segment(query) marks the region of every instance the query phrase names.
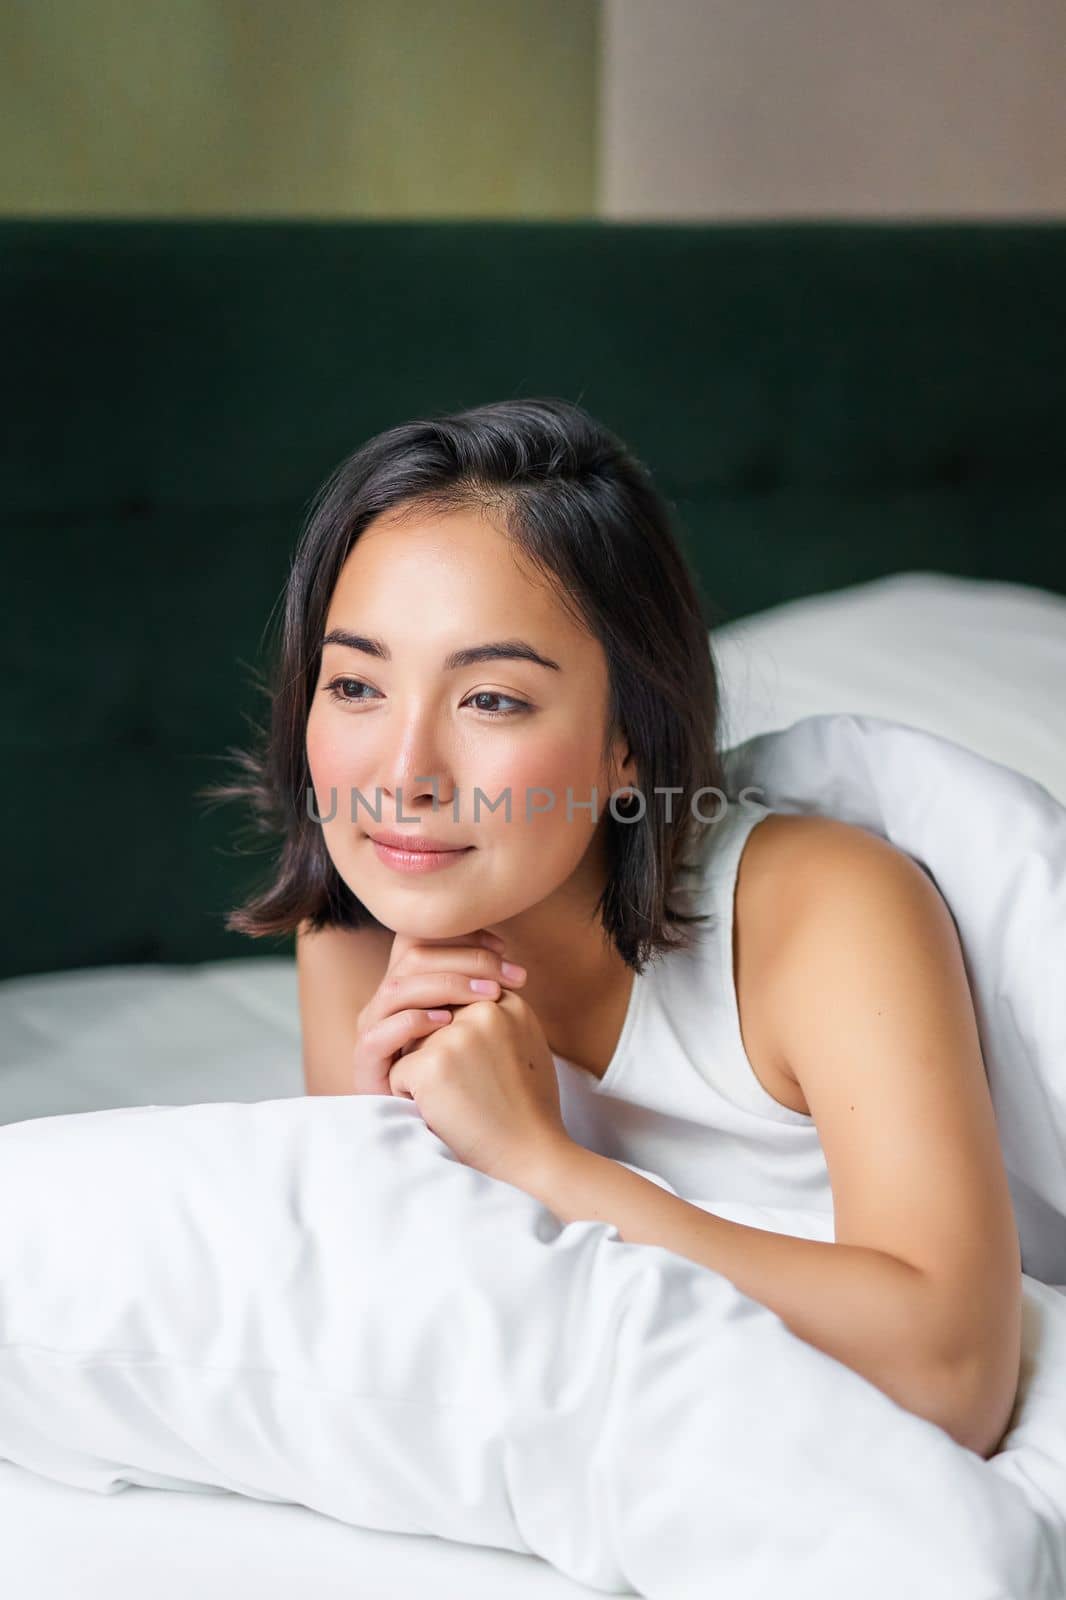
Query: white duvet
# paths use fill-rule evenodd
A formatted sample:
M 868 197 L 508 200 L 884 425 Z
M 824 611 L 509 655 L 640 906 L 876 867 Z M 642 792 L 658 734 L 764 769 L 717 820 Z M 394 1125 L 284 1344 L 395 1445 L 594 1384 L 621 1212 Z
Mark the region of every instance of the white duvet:
M 563 1574 L 601 1589 L 667 1597 L 904 1597 L 1047 1600 L 1066 1594 L 1066 1296 L 1051 1285 L 1066 1282 L 1066 810 L 1036 783 L 933 735 L 870 718 L 812 717 L 731 752 L 730 775 L 779 808 L 819 810 L 870 825 L 921 859 L 949 900 L 964 945 L 1018 1218 L 1025 1266 L 1024 1366 L 1018 1400 L 1002 1453 L 987 1463 L 810 1345 L 721 1276 L 658 1247 L 624 1243 L 610 1224 L 559 1221 L 524 1192 L 465 1168 L 423 1124 L 412 1102 L 381 1096 L 146 1106 L 30 1119 L 0 1129 L 0 1456 L 63 1482 L 107 1492 L 134 1482 L 187 1490 L 224 1487 L 265 1500 L 294 1501 L 363 1527 L 419 1532 L 537 1554 Z M 790 1219 L 716 1195 L 685 1197 L 740 1220 L 783 1229 Z

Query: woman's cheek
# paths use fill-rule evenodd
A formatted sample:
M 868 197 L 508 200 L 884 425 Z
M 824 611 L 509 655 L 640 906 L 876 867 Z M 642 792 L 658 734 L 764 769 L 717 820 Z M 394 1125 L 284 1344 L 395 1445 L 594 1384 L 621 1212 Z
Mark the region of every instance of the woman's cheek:
M 313 716 L 308 721 L 305 746 L 314 804 L 313 817 L 318 821 L 327 853 L 340 877 L 355 894 L 358 888 L 352 877 L 350 860 L 354 837 L 351 819 L 351 790 L 356 781 L 351 774 L 346 741 L 332 733 L 324 724 L 317 725 Z
M 314 772 L 320 772 L 327 783 L 344 782 L 345 772 L 351 769 L 353 748 L 350 726 L 346 728 L 343 718 L 327 715 L 316 715 L 313 710 L 309 717 L 306 730 L 306 747 L 309 764 Z
M 345 739 L 312 716 L 308 722 L 305 748 L 318 817 L 342 823 L 348 818 L 351 804 L 349 792 L 355 780 L 351 774 L 350 753 Z M 324 820 L 323 825 L 329 826 L 328 820 Z
M 538 743 L 535 747 L 514 749 L 493 775 L 492 789 L 482 781 L 481 788 L 493 798 L 510 789 L 512 822 L 530 829 L 541 839 L 558 832 L 573 840 L 576 849 L 595 828 L 592 813 L 588 806 L 595 777 L 589 768 L 588 745 L 575 735 Z M 602 810 L 606 797 L 598 796 L 598 808 Z M 502 806 L 495 816 L 506 815 Z

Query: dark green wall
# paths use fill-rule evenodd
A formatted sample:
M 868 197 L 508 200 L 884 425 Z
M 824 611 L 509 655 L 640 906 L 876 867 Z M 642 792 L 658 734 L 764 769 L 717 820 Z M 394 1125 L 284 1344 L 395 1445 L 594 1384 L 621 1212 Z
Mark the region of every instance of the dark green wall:
M 921 569 L 1033 583 L 1066 592 L 1066 227 L 632 226 L 602 223 L 30 223 L 0 223 L 0 513 L 4 559 L 0 625 L 0 869 L 7 911 L 0 929 L 0 974 L 147 960 L 188 961 L 278 949 L 222 932 L 223 914 L 270 863 L 233 855 L 236 817 L 224 808 L 208 814 L 195 798 L 267 708 L 251 686 L 309 498 L 339 460 L 381 428 L 418 415 L 518 395 L 553 394 L 585 404 L 643 456 L 672 505 L 712 621 L 899 570 Z

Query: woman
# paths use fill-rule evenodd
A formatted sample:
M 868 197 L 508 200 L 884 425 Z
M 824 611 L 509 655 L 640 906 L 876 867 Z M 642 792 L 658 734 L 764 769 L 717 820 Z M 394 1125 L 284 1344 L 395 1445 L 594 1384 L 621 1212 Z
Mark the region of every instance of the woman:
M 295 932 L 308 1092 L 405 1094 L 461 1161 L 534 1194 L 564 1220 L 603 1219 L 631 1242 L 659 1244 L 722 1272 L 804 1338 L 987 1457 L 1008 1426 L 1020 1366 L 1021 1272 L 1017 1234 L 961 951 L 949 911 L 923 869 L 882 838 L 829 817 L 776 814 L 749 796 L 726 800 L 719 752 L 717 680 L 698 597 L 651 476 L 614 436 L 578 407 L 556 400 L 514 400 L 395 427 L 368 442 L 339 467 L 316 498 L 289 576 L 269 738 L 223 795 L 245 794 L 283 845 L 274 881 L 228 919 L 249 936 Z M 721 1193 L 821 1211 L 830 1236 L 805 1238 L 731 1222 L 679 1197 L 708 1191 L 712 1158 Z

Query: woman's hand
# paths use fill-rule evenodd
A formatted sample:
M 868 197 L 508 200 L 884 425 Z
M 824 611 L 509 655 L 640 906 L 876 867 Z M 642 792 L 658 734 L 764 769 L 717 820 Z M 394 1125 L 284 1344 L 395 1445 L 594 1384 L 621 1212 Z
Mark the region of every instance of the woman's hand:
M 484 998 L 494 1001 L 506 985 L 515 986 L 525 981 L 524 969 L 517 969 L 521 976 L 503 974 L 503 941 L 482 929 L 471 934 L 438 940 L 420 940 L 396 933 L 385 978 L 359 1015 L 353 1074 L 353 1092 L 360 1094 L 393 1094 L 388 1077 L 396 1059 L 418 1049 L 428 1036 L 452 1026 L 452 1012 L 447 1007 L 467 1007 Z M 471 989 L 471 979 L 490 985 L 486 991 Z M 430 1010 L 444 1011 L 434 1018 Z
M 520 995 L 504 990 L 499 999 L 468 1004 L 456 1014 L 451 1024 L 422 1039 L 420 1048 L 397 1061 L 389 1074 L 393 1092 L 413 1097 L 426 1125 L 468 1166 L 519 1187 L 540 1161 L 572 1142 L 562 1119 L 558 1081 L 550 1049 L 537 1015 Z

